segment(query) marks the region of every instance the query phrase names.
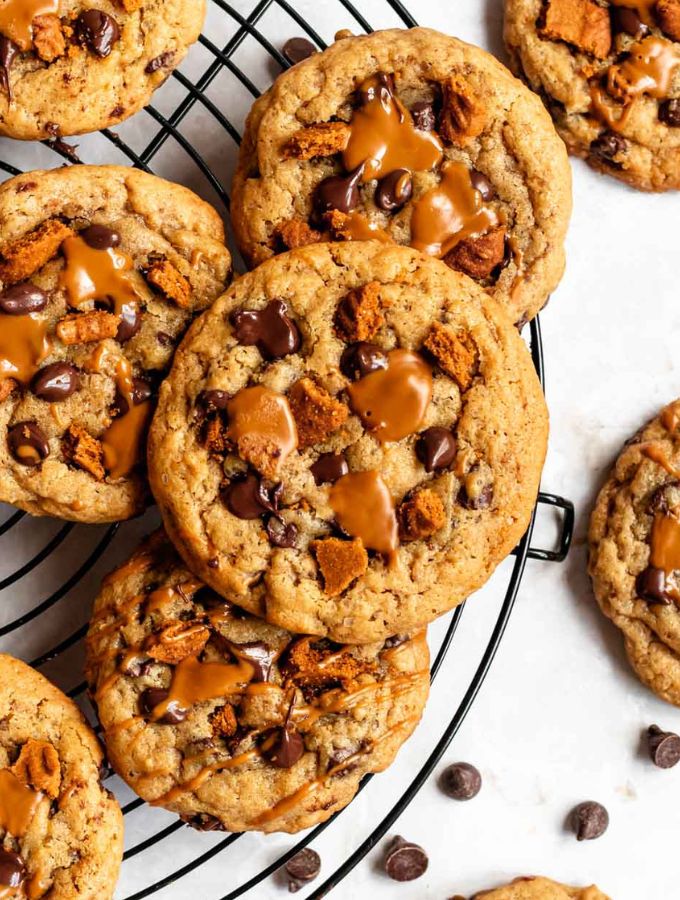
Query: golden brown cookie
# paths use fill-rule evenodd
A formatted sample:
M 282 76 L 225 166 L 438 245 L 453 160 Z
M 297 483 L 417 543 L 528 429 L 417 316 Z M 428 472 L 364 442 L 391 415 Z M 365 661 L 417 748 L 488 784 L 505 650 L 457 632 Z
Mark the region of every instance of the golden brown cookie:
M 476 894 L 472 900 L 610 900 L 595 885 L 583 888 L 572 887 L 558 883 L 546 878 L 535 876 L 527 876 L 516 879 L 508 885 Z

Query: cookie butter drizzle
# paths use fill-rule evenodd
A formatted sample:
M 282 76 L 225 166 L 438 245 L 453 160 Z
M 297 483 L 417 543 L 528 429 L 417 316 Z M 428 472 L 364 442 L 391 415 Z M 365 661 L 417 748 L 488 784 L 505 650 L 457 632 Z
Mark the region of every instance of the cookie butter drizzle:
M 0 32 L 16 44 L 24 52 L 31 49 L 33 42 L 33 34 L 32 23 L 35 18 L 42 15 L 57 14 L 59 10 L 59 0 L 4 0 L 0 6 Z
M 20 838 L 24 836 L 31 822 L 44 795 L 40 792 L 34 790 L 21 781 L 8 769 L 1 769 L 0 774 L 0 827 L 15 838 Z
M 277 458 L 277 469 L 297 447 L 297 432 L 295 422 L 287 400 L 283 395 L 262 385 L 258 385 L 240 390 L 228 403 L 229 428 L 228 437 L 238 445 L 240 441 L 258 442 L 268 454 Z
M 680 520 L 673 514 L 658 513 L 655 517 L 653 522 L 650 549 L 650 563 L 655 568 L 663 570 L 666 576 L 670 576 L 674 572 L 680 570 Z
M 139 297 L 130 276 L 134 264 L 128 255 L 112 247 L 104 249 L 94 249 L 80 236 L 67 237 L 61 247 L 66 263 L 60 278 L 61 286 L 66 290 L 69 305 L 76 309 L 81 309 L 86 303 L 96 300 L 104 301 L 108 299 L 112 301 L 115 314 L 120 316 L 125 310 L 136 309 Z
M 10 315 L 0 314 L 0 381 L 11 378 L 24 384 L 28 383 L 50 351 L 51 344 L 47 334 L 48 326 L 46 321 L 35 314 L 29 313 L 24 315 Z
M 393 498 L 379 472 L 371 470 L 362 472 L 352 472 L 343 476 L 330 487 L 329 500 L 340 527 L 352 536 L 360 539 L 366 548 L 386 554 L 393 560 L 398 546 L 398 528 Z

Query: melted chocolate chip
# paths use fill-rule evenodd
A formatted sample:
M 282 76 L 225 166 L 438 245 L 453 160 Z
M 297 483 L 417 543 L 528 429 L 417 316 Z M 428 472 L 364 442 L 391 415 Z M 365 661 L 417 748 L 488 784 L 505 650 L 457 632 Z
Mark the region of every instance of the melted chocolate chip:
M 615 157 L 626 150 L 628 145 L 626 139 L 620 135 L 612 131 L 605 131 L 590 144 L 590 155 L 595 158 L 613 167 L 620 167 L 621 163 L 615 160 Z
M 147 401 L 153 396 L 153 388 L 150 382 L 140 377 L 133 378 L 131 395 L 132 401 L 135 406 Z M 125 415 L 129 410 L 129 404 L 126 398 L 119 392 L 116 396 L 115 405 L 118 411 L 119 415 Z
M 422 876 L 428 868 L 429 860 L 423 848 L 416 844 L 407 841 L 397 835 L 388 847 L 384 865 L 386 874 L 392 879 L 399 882 L 404 882 L 414 880 Z
M 467 509 L 478 510 L 487 509 L 490 505 L 493 498 L 493 489 L 491 485 L 484 485 L 477 497 L 470 497 L 463 486 L 459 492 L 458 499 L 459 503 Z
M 45 307 L 48 301 L 48 297 L 45 291 L 27 281 L 9 288 L 0 295 L 0 311 L 6 315 L 18 316 L 40 311 Z
M 441 773 L 440 782 L 441 789 L 450 797 L 460 801 L 466 801 L 476 797 L 481 788 L 482 781 L 481 776 L 477 768 L 468 763 L 460 762 L 449 766 Z
M 18 46 L 12 41 L 4 35 L 0 35 L 0 85 L 10 101 L 12 97 L 10 78 L 11 69 L 19 50 Z
M 193 816 L 180 816 L 181 821 L 196 830 L 203 832 L 226 831 L 225 827 L 221 821 L 212 815 L 205 813 L 201 813 Z
M 657 767 L 665 769 L 674 767 L 680 760 L 680 736 L 671 732 L 664 732 L 656 725 L 651 725 L 647 732 L 647 742 L 650 755 L 653 762 Z
M 483 200 L 487 202 L 491 201 L 496 197 L 496 193 L 489 179 L 481 172 L 473 168 L 470 172 L 470 178 L 473 188 L 479 192 Z
M 318 853 L 310 848 L 305 848 L 296 854 L 286 863 L 285 868 L 286 872 L 289 877 L 289 892 L 295 892 L 316 878 L 319 874 L 321 870 L 321 859 Z
M 659 107 L 658 116 L 659 120 L 670 127 L 680 127 L 680 100 L 676 98 L 662 101 Z
M 270 676 L 273 663 L 277 655 L 277 651 L 263 642 L 256 641 L 239 644 L 230 644 L 230 648 L 235 655 L 248 661 L 254 668 L 253 682 L 265 682 L 269 681 Z
M 302 756 L 305 750 L 304 742 L 302 736 L 289 724 L 280 729 L 277 739 L 273 746 L 265 753 L 270 763 L 279 768 L 291 768 Z
M 637 576 L 636 583 L 636 592 L 638 597 L 647 602 L 654 604 L 662 604 L 667 605 L 672 601 L 666 592 L 666 580 L 664 570 L 649 566 Z
M 416 454 L 428 473 L 434 471 L 446 468 L 452 464 L 455 458 L 457 450 L 457 442 L 451 431 L 442 427 L 432 426 L 419 435 L 415 447 Z
M 144 715 L 151 716 L 157 706 L 167 700 L 169 693 L 167 690 L 159 688 L 148 688 L 140 695 L 140 706 L 141 710 Z M 187 715 L 187 711 L 172 704 L 167 710 L 163 716 L 158 722 L 165 724 L 178 724 L 184 720 Z
M 80 386 L 80 375 L 78 369 L 70 363 L 64 362 L 57 362 L 45 366 L 36 373 L 31 382 L 31 391 L 38 397 L 48 402 L 56 402 L 64 400 L 71 396 Z
M 80 235 L 87 245 L 96 250 L 105 250 L 114 248 L 120 245 L 121 240 L 119 234 L 106 226 L 98 224 L 94 224 L 83 230 Z
M 99 57 L 104 58 L 109 57 L 114 44 L 120 39 L 120 29 L 115 19 L 102 11 L 95 9 L 87 9 L 77 17 L 75 25 L 75 34 L 78 42 L 86 46 Z
M 229 394 L 221 390 L 205 390 L 197 397 L 197 405 L 205 415 L 212 415 L 222 411 L 226 411 L 229 398 Z
M 272 544 L 280 548 L 291 548 L 295 547 L 298 535 L 298 530 L 294 523 L 286 523 L 283 519 L 274 515 L 269 517 L 266 523 L 266 531 L 269 539 Z
M 17 887 L 21 886 L 24 880 L 26 872 L 24 861 L 20 855 L 12 851 L 0 847 L 0 885 L 8 887 Z
M 346 377 L 356 380 L 378 370 L 387 368 L 388 363 L 386 353 L 379 346 L 365 342 L 358 342 L 347 347 L 341 356 L 340 369 Z
M 176 56 L 175 51 L 167 51 L 152 59 L 146 66 L 145 69 L 145 73 L 150 75 L 161 69 L 172 66 Z
M 341 477 L 349 472 L 349 467 L 346 458 L 344 454 L 324 453 L 317 460 L 310 468 L 316 484 L 320 485 L 324 483 L 332 483 L 336 481 Z
M 609 822 L 609 816 L 605 807 L 594 801 L 586 801 L 575 807 L 570 816 L 571 827 L 579 841 L 596 839 L 603 835 L 607 829 Z
M 433 131 L 436 125 L 436 116 L 432 102 L 427 101 L 418 101 L 412 106 L 410 110 L 413 121 L 414 127 L 419 130 L 426 131 Z
M 625 33 L 633 37 L 638 40 L 646 36 L 650 30 L 648 26 L 644 24 L 636 10 L 625 7 L 613 7 L 609 9 L 612 16 L 612 20 L 613 28 L 615 33 Z
M 404 206 L 412 196 L 413 188 L 413 181 L 410 171 L 402 168 L 393 171 L 379 181 L 375 193 L 375 202 L 378 207 L 388 212 L 392 212 Z
M 273 299 L 261 310 L 236 310 L 231 316 L 231 323 L 239 343 L 247 346 L 256 345 L 264 358 L 268 360 L 277 359 L 297 351 L 301 344 L 300 332 L 294 320 L 289 316 L 287 304 L 282 299 Z
M 120 321 L 116 335 L 116 340 L 120 343 L 124 343 L 131 339 L 139 330 L 141 326 L 141 314 L 136 304 L 132 303 L 127 303 L 122 305 L 120 313 Z
M 363 172 L 363 164 L 345 176 L 339 175 L 331 176 L 323 180 L 317 187 L 314 194 L 314 207 L 318 217 L 321 218 L 325 213 L 335 210 L 345 213 L 349 213 L 357 207 L 360 201 L 359 186 Z
M 49 454 L 49 447 L 46 436 L 35 422 L 26 421 L 15 424 L 8 430 L 7 439 L 10 452 L 16 461 L 28 467 L 37 467 Z
M 228 485 L 223 489 L 222 497 L 231 513 L 239 518 L 247 520 L 258 518 L 269 512 L 273 513 L 277 512 L 282 486 L 278 485 L 271 489 L 266 487 L 258 475 L 252 472 L 242 476 L 234 477 Z
M 282 49 L 282 54 L 291 65 L 294 65 L 313 55 L 317 52 L 315 46 L 307 39 L 303 37 L 294 37 L 286 41 Z

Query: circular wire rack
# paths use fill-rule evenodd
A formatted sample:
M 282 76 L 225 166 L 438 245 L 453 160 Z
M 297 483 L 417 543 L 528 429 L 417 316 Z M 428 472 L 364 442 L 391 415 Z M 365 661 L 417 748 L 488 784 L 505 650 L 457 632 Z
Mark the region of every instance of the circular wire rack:
M 418 24 L 399 0 L 365 0 L 363 14 L 348 0 L 313 4 L 314 0 L 260 0 L 253 5 L 252 0 L 209 0 L 206 26 L 197 46 L 154 98 L 154 104 L 115 130 L 108 129 L 81 139 L 80 147 L 56 138 L 39 145 L 0 140 L 0 168 L 8 177 L 33 168 L 84 162 L 126 163 L 184 183 L 227 214 L 229 202 L 227 189 L 240 142 L 240 129 L 251 103 L 288 64 L 280 48 L 287 38 L 303 34 L 322 50 L 338 28 L 370 32 L 375 25 L 412 27 Z M 74 683 L 82 675 L 83 644 L 91 602 L 102 575 L 123 559 L 139 538 L 156 524 L 155 512 L 124 526 L 87 527 L 34 517 L 0 506 L 0 646 L 44 672 L 80 704 L 89 720 L 97 727 L 84 682 Z M 246 895 L 250 897 L 298 851 L 313 842 L 347 812 L 342 811 L 297 839 L 290 839 L 253 874 L 247 875 L 225 893 L 224 882 L 207 875 L 208 865 L 239 840 L 249 841 L 246 856 L 252 852 L 254 835 L 189 833 L 184 823 L 161 810 L 153 810 L 156 831 L 135 822 L 135 815 L 148 807 L 111 774 L 106 779 L 119 798 L 126 818 L 126 848 L 119 895 L 126 900 L 187 897 L 200 886 L 199 900 L 231 900 Z M 558 496 L 541 492 L 537 505 L 553 508 L 560 525 L 555 548 L 547 550 L 531 546 L 536 509 L 527 532 L 514 552 L 497 616 L 455 711 L 437 738 L 431 739 L 420 768 L 361 840 L 320 884 L 309 885 L 306 898 L 321 898 L 338 885 L 390 829 L 421 789 L 460 727 L 485 678 L 504 633 L 528 559 L 562 561 L 568 552 L 575 516 L 572 503 Z M 464 610 L 461 605 L 439 626 L 430 677 L 434 681 L 451 647 Z M 539 319 L 530 323 L 529 347 L 542 384 L 544 371 Z M 155 877 L 159 854 L 170 861 L 161 877 Z M 359 789 L 362 793 L 374 776 L 366 776 Z M 181 830 L 185 833 L 180 845 L 172 838 Z M 51 647 L 56 634 L 64 636 Z

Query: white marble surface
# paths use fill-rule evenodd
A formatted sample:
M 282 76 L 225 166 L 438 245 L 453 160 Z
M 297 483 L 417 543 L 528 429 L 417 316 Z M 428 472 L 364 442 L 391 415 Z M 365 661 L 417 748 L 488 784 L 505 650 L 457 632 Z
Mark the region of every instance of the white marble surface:
M 552 435 L 543 488 L 570 497 L 577 506 L 576 543 L 563 566 L 530 562 L 509 627 L 487 681 L 444 761 L 469 760 L 481 768 L 485 782 L 480 797 L 464 805 L 445 798 L 432 778 L 392 831 L 426 846 L 431 860 L 428 873 L 417 882 L 397 886 L 380 874 L 377 850 L 358 866 L 332 895 L 339 898 L 440 898 L 473 892 L 523 873 L 543 873 L 571 883 L 596 882 L 616 900 L 671 900 L 680 894 L 677 860 L 680 771 L 657 771 L 640 752 L 640 731 L 653 721 L 680 732 L 680 712 L 657 700 L 630 675 L 617 633 L 596 612 L 585 575 L 584 534 L 593 494 L 623 439 L 679 391 L 674 359 L 680 336 L 678 293 L 678 197 L 642 195 L 591 172 L 578 160 L 573 164 L 575 204 L 565 279 L 542 317 Z M 323 855 L 325 876 L 366 836 L 422 764 L 464 693 L 495 619 L 509 569 L 506 565 L 484 591 L 467 605 L 453 647 L 436 682 L 424 722 L 389 773 L 378 777 L 315 845 Z M 37 622 L 7 634 L 0 646 L 30 660 L 69 635 L 86 620 L 89 601 L 101 573 L 112 566 L 148 525 L 149 520 L 124 527 L 93 571 Z M 291 845 L 290 838 L 250 835 L 157 895 L 164 900 L 218 900 Z M 54 556 L 0 596 L 0 623 L 34 607 L 82 563 L 103 530 L 75 529 Z M 500 0 L 410 0 L 420 23 L 437 27 L 500 53 Z M 125 865 L 118 895 L 122 898 L 168 874 L 224 838 L 182 830 Z M 611 827 L 601 840 L 580 845 L 563 829 L 566 812 L 582 799 L 598 799 L 610 809 Z M 0 545 L 0 579 L 42 546 L 58 526 L 26 519 Z M 184 127 L 227 184 L 235 152 L 210 127 L 209 117 L 196 110 Z M 303 13 L 329 40 L 336 28 L 353 26 L 337 2 L 304 0 Z M 141 809 L 127 818 L 128 848 L 174 821 L 163 812 Z M 156 160 L 160 171 L 207 192 L 186 157 L 170 145 Z M 211 89 L 211 97 L 240 125 L 248 99 L 223 77 Z M 67 689 L 80 681 L 81 652 L 78 647 L 42 669 Z M 38 148 L 1 141 L 0 157 L 24 168 L 58 161 Z M 274 72 L 251 40 L 236 55 L 261 89 Z M 93 137 L 80 140 L 85 161 L 120 161 L 103 138 Z M 300 29 L 287 19 L 268 12 L 262 27 L 276 45 Z M 382 0 L 359 4 L 373 24 L 396 24 Z M 150 123 L 143 114 L 119 130 L 139 148 Z M 272 878 L 247 895 L 266 900 L 287 896 L 283 887 Z M 212 8 L 207 34 L 219 44 L 232 30 Z M 193 75 L 205 68 L 205 52 L 197 47 L 183 69 Z M 177 86 L 171 81 L 157 98 L 160 109 L 171 109 Z M 435 645 L 444 628 L 441 623 L 431 631 Z M 253 4 L 242 0 L 237 7 L 246 14 Z M 118 784 L 123 803 L 132 796 Z

